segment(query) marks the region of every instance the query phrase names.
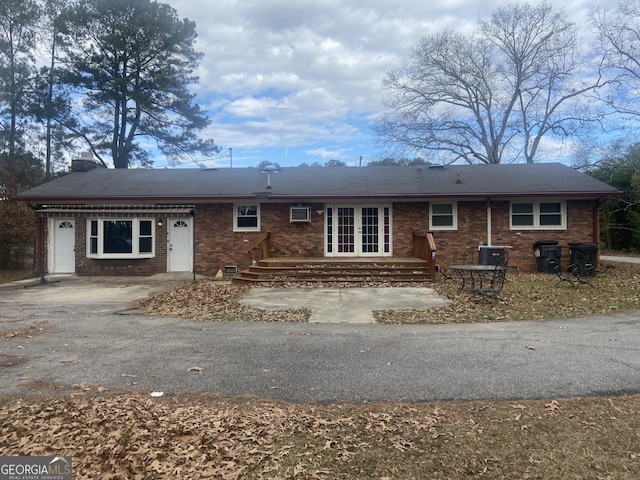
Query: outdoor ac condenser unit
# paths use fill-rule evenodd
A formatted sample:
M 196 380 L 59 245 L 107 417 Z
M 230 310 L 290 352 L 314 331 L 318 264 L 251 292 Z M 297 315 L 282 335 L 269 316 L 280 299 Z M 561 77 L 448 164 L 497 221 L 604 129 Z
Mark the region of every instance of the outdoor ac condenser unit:
M 290 222 L 310 222 L 310 207 L 290 207 Z

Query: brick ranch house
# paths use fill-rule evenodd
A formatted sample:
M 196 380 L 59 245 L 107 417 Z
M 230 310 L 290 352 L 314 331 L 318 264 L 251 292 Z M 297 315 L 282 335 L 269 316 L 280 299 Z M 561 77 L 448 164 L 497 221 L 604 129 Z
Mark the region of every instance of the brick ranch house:
M 16 196 L 38 212 L 40 234 L 39 253 L 41 273 L 74 273 L 78 275 L 143 275 L 183 271 L 213 276 L 222 268 L 226 272 L 242 271 L 261 258 L 303 258 L 362 261 L 420 258 L 429 263 L 432 275 L 437 266 L 448 266 L 460 252 L 478 251 L 478 245 L 508 246 L 510 266 L 526 272 L 537 268 L 532 246 L 538 240 L 557 240 L 565 249 L 569 242 L 598 242 L 598 207 L 604 198 L 621 193 L 614 188 L 560 163 L 402 167 L 293 167 L 267 173 L 256 168 L 108 170 L 89 158 L 74 160 L 71 173 Z

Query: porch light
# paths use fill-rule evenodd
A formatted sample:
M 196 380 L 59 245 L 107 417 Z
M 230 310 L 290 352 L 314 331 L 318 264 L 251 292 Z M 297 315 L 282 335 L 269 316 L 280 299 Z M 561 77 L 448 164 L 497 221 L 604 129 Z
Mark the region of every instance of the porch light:
M 165 224 L 164 223 L 162 218 L 158 218 L 156 223 L 158 227 L 161 227 Z

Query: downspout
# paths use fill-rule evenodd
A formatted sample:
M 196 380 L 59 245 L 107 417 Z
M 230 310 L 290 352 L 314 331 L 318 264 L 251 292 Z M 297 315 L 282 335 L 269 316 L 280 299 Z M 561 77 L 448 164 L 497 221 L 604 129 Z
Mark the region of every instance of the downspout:
M 598 252 L 596 255 L 596 264 L 595 262 L 596 269 L 599 269 L 600 256 L 599 251 L 600 242 L 599 239 L 600 231 L 599 214 L 599 210 L 600 206 L 603 202 L 603 198 L 600 198 L 597 203 L 593 208 L 592 218 L 593 226 L 593 237 L 592 239 L 594 244 L 598 245 Z
M 196 283 L 196 214 L 195 209 L 191 210 L 192 222 L 192 264 L 193 282 Z
M 492 215 L 491 200 L 489 196 L 487 199 L 487 215 L 486 213 L 487 221 L 487 246 L 491 246 L 492 244 Z
M 599 244 L 600 227 L 599 222 L 599 205 L 602 201 L 601 199 L 598 204 L 593 207 L 592 219 L 593 225 L 593 243 Z

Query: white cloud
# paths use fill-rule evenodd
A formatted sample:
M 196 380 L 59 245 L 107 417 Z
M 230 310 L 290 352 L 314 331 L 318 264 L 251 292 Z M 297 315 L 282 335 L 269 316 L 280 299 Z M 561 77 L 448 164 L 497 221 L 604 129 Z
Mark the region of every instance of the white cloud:
M 324 160 L 339 159 L 345 158 L 347 155 L 352 157 L 352 152 L 348 149 L 328 150 L 324 148 L 314 149 L 306 150 L 305 153 L 310 156 L 318 157 Z
M 255 98 L 251 97 L 243 97 L 229 103 L 225 108 L 226 112 L 236 117 L 245 118 L 272 116 L 278 108 L 283 108 L 282 104 L 275 99 L 270 97 Z
M 421 38 L 449 27 L 469 32 L 480 17 L 486 18 L 506 2 L 471 0 L 436 0 L 429 2 L 399 2 L 392 0 L 226 0 L 211 3 L 200 0 L 168 0 L 181 17 L 186 17 L 196 22 L 198 37 L 196 48 L 204 54 L 198 69 L 200 81 L 194 88 L 200 102 L 209 112 L 212 119 L 210 134 L 222 148 L 233 147 L 234 151 L 266 152 L 275 147 L 279 153 L 293 146 L 302 147 L 296 151 L 289 150 L 285 161 L 295 164 L 348 155 L 374 156 L 373 139 L 369 138 L 367 122 L 381 110 L 384 96 L 381 82 L 388 71 L 401 65 L 411 47 Z M 572 0 L 566 8 L 568 12 L 584 20 L 587 4 L 582 0 Z

